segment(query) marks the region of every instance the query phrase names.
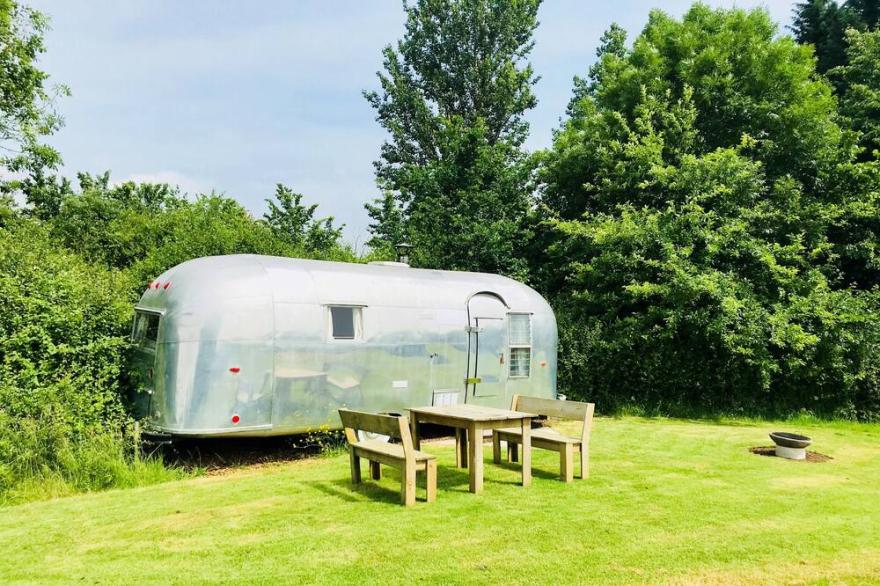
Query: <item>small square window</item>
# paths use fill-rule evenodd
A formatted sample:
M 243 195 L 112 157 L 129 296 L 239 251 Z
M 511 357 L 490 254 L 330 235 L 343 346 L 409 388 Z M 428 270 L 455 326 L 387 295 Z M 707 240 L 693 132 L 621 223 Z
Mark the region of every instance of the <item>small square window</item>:
M 530 373 L 531 351 L 530 347 L 515 347 L 510 350 L 511 354 L 510 363 L 510 377 L 529 377 Z
M 332 339 L 337 340 L 352 340 L 361 339 L 362 335 L 362 308 L 355 306 L 330 306 L 330 331 Z

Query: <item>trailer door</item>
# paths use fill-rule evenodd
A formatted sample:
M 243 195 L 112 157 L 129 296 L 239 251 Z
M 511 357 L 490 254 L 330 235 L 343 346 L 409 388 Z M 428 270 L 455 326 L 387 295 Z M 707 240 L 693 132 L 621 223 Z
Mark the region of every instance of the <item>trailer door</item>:
M 480 293 L 472 297 L 468 302 L 469 326 L 469 347 L 468 374 L 466 380 L 467 393 L 472 397 L 499 397 L 490 404 L 501 406 L 506 396 L 507 370 L 505 366 L 505 356 L 507 329 L 506 324 L 506 307 L 498 296 L 488 293 Z

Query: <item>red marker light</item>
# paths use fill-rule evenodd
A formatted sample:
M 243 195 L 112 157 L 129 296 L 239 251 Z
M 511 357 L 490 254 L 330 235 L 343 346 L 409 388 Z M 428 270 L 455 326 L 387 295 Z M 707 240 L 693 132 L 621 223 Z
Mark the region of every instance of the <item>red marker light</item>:
M 164 285 L 163 289 L 168 289 L 169 285 L 172 283 L 168 282 Z
M 232 367 L 228 370 L 234 374 L 238 373 L 240 371 L 240 367 Z
M 239 415 L 236 414 L 232 416 L 231 420 L 233 424 L 238 424 L 240 420 L 240 419 Z

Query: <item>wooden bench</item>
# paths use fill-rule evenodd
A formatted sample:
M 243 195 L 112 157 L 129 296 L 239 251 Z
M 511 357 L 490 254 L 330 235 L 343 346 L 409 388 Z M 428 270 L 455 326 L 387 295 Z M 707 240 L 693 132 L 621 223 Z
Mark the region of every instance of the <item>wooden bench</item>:
M 352 482 L 358 485 L 361 481 L 360 457 L 370 461 L 371 476 L 375 481 L 381 478 L 380 464 L 384 464 L 401 470 L 401 501 L 406 506 L 414 506 L 416 498 L 416 471 L 424 471 L 426 475 L 427 494 L 426 498 L 427 502 L 433 502 L 436 498 L 437 474 L 437 464 L 436 457 L 414 449 L 408 418 L 353 411 L 346 409 L 339 410 L 349 448 Z M 401 443 L 391 443 L 381 440 L 358 440 L 357 430 L 382 434 L 399 439 Z
M 511 410 L 529 412 L 556 418 L 581 421 L 582 427 L 580 437 L 572 437 L 564 435 L 549 427 L 544 427 L 531 430 L 531 447 L 557 451 L 560 455 L 560 476 L 563 481 L 570 483 L 573 479 L 573 452 L 578 451 L 580 455 L 581 478 L 587 478 L 589 474 L 589 440 L 595 404 L 570 401 L 560 401 L 526 396 L 514 395 Z M 493 431 L 493 456 L 496 463 L 501 462 L 501 440 L 507 441 L 508 459 L 516 462 L 518 458 L 518 445 L 521 441 L 522 433 L 519 428 L 504 428 Z

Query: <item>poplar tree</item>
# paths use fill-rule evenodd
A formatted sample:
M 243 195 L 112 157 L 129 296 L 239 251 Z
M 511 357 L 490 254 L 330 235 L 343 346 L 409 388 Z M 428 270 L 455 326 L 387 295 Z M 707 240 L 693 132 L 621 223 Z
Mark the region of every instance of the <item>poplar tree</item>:
M 363 93 L 389 135 L 375 164 L 377 184 L 382 191 L 391 194 L 400 209 L 403 230 L 383 225 L 386 217 L 398 221 L 382 197 L 366 209 L 374 221 L 372 230 L 374 246 L 397 244 L 383 241 L 383 236 L 401 233 L 413 246 L 412 261 L 419 266 L 525 275 L 525 264 L 518 259 L 517 248 L 525 236 L 525 217 L 529 207 L 529 165 L 522 146 L 529 130 L 523 114 L 537 103 L 532 89 L 537 79 L 527 59 L 532 47 L 540 0 L 422 0 L 404 4 L 406 19 L 404 36 L 394 46 L 385 47 L 383 70 L 378 73 L 380 89 Z

